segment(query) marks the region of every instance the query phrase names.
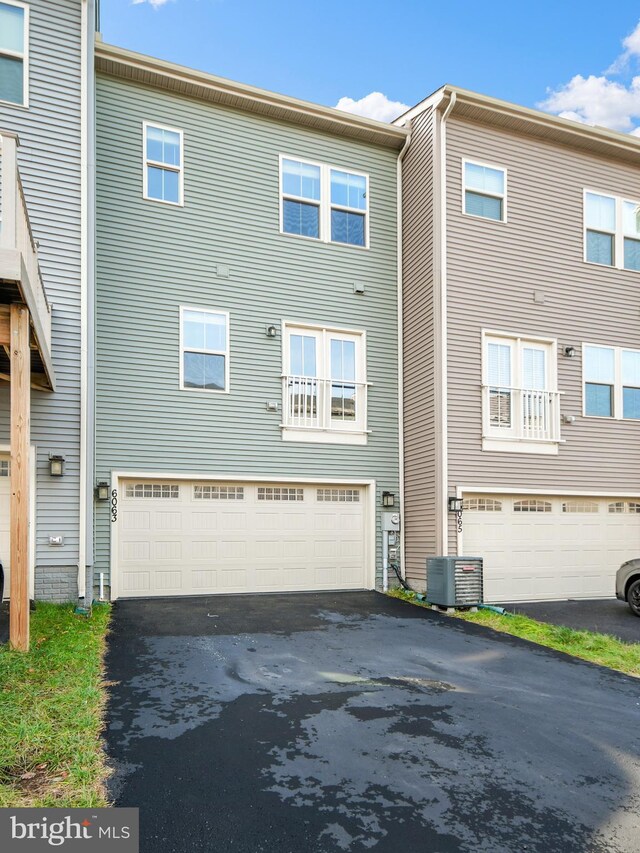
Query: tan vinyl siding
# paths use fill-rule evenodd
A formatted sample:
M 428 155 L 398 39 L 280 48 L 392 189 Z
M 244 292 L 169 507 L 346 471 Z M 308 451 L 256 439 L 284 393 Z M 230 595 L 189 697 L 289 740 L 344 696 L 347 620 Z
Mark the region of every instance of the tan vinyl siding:
M 403 285 L 404 434 L 405 442 L 404 474 L 405 482 L 404 524 L 405 532 L 405 565 L 408 580 L 419 587 L 425 587 L 425 557 L 435 555 L 435 485 L 436 445 L 434 381 L 434 211 L 436 185 L 434 169 L 435 121 L 433 111 L 429 109 L 414 119 L 411 145 L 403 163 L 403 252 L 404 256 Z
M 39 259 L 47 295 L 52 308 L 52 354 L 57 383 L 56 393 L 32 391 L 31 438 L 37 449 L 36 498 L 36 589 L 39 596 L 75 597 L 78 552 L 80 421 L 80 244 L 81 28 L 81 0 L 30 0 L 29 109 L 0 103 L 0 128 L 19 133 L 18 159 L 32 228 L 39 245 Z M 9 441 L 9 385 L 0 386 L 0 444 Z M 59 479 L 49 476 L 49 453 L 62 454 L 66 457 L 65 476 Z M 48 580 L 64 570 L 73 582 L 73 591 L 47 589 Z M 49 536 L 63 535 L 64 546 L 50 546 Z
M 346 139 L 110 77 L 98 75 L 97 478 L 106 479 L 113 470 L 275 477 L 364 478 L 376 480 L 378 510 L 381 490 L 398 491 L 396 196 L 397 152 Z M 282 320 L 366 330 L 369 434 L 367 446 L 285 443 L 281 437 L 282 412 L 267 412 L 267 401 L 281 401 Z M 325 243 L 279 234 L 279 160 L 281 153 L 370 174 L 370 250 Z M 230 312 L 230 394 L 179 391 L 179 305 L 196 306 Z M 183 209 L 142 200 L 142 120 L 184 130 L 185 202 Z M 109 572 L 109 506 L 96 506 L 97 571 Z M 277 325 L 277 338 L 266 338 L 265 326 Z M 354 294 L 354 281 L 365 285 L 365 294 Z
M 582 342 L 638 348 L 640 344 L 640 273 L 595 266 L 583 262 L 583 189 L 589 188 L 634 199 L 640 198 L 640 167 L 603 159 L 568 147 L 457 119 L 454 114 L 448 121 L 447 167 L 448 171 L 448 352 L 449 484 L 452 491 L 458 486 L 484 487 L 488 493 L 501 487 L 580 490 L 630 494 L 640 493 L 640 423 L 582 417 Z M 483 328 L 558 339 L 558 389 L 563 392 L 561 412 L 577 417 L 573 425 L 562 426 L 562 442 L 557 456 L 482 451 L 481 392 L 481 332 Z M 508 223 L 497 223 L 462 215 L 461 159 L 475 159 L 508 169 Z M 563 357 L 562 350 L 570 344 L 577 349 L 574 359 Z M 544 294 L 544 305 L 534 301 L 535 291 Z M 455 547 L 453 526 L 451 544 Z

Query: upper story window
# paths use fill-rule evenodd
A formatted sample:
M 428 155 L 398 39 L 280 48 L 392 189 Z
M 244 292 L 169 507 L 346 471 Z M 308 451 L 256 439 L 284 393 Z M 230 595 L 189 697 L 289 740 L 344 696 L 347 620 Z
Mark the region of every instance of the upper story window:
M 368 175 L 344 170 L 325 165 L 281 156 L 280 160 L 281 176 L 281 229 L 283 233 L 354 246 L 364 247 L 368 246 Z
M 23 106 L 28 105 L 28 21 L 29 7 L 19 3 L 9 2 L 0 2 L 0 100 Z
M 498 221 L 506 221 L 506 170 L 499 167 L 463 160 L 464 208 L 465 214 Z
M 584 200 L 585 260 L 591 263 L 624 269 L 640 271 L 640 203 L 615 196 L 585 191 Z
M 622 419 L 640 419 L 640 351 L 611 347 L 592 345 L 583 345 L 584 402 L 584 415 L 589 416 Z
M 144 148 L 144 198 L 176 205 L 183 205 L 183 131 L 143 122 Z
M 521 450 L 517 443 L 557 443 L 560 439 L 559 393 L 556 386 L 556 341 L 531 339 L 488 333 L 483 333 L 483 448 L 489 450 Z M 506 441 L 513 443 L 506 448 L 501 444 Z
M 180 385 L 182 389 L 224 392 L 229 391 L 229 316 L 227 312 L 214 311 L 197 308 L 181 307 L 180 311 L 181 333 L 181 344 Z
M 283 437 L 294 440 L 366 443 L 367 397 L 365 343 L 364 333 L 305 326 L 298 327 L 286 324 L 284 339 L 283 402 Z

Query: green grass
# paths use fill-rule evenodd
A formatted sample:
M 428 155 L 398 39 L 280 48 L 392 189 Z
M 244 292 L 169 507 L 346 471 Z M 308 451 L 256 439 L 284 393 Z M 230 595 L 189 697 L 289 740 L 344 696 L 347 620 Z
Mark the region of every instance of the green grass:
M 6 646 L 0 647 L 0 807 L 33 806 L 85 807 L 107 805 L 103 783 L 107 773 L 101 739 L 105 693 L 102 664 L 109 613 L 108 605 L 95 606 L 91 618 L 75 615 L 73 605 L 38 604 L 32 615 L 30 652 L 24 653 L 13 651 Z
M 455 617 L 522 638 L 530 641 L 633 676 L 640 677 L 640 644 L 625 643 L 612 636 L 600 633 L 578 630 L 541 622 L 522 615 L 501 615 L 490 611 L 480 610 L 476 613 L 465 611 L 456 611 Z M 413 594 L 400 590 L 391 590 L 390 595 L 420 606 L 429 607 L 428 603 L 417 600 Z

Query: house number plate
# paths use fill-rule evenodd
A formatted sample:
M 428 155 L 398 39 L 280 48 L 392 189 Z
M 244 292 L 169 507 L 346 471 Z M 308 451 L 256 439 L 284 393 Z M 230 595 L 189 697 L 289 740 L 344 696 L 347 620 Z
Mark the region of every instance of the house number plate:
M 118 497 L 117 490 L 113 489 L 111 493 L 111 522 L 113 523 L 117 521 L 118 511 Z

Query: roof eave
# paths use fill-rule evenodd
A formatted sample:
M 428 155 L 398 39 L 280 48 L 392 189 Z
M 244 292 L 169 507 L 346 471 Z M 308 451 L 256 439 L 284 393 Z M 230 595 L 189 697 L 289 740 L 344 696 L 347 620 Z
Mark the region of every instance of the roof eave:
M 356 139 L 400 151 L 408 133 L 403 128 L 366 118 L 236 82 L 98 41 L 95 48 L 96 68 L 100 72 L 243 110 L 310 127 L 340 136 Z

